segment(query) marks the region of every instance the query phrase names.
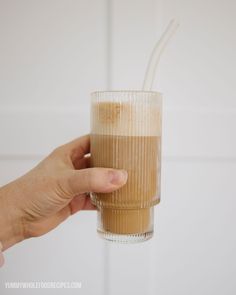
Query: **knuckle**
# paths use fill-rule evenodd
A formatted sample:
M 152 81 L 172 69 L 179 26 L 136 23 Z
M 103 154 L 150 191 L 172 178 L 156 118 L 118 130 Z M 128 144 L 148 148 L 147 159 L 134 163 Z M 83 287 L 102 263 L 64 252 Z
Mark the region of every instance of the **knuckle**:
M 51 156 L 58 156 L 61 152 L 61 147 L 59 147 L 55 148 L 51 153 Z
M 88 186 L 90 189 L 91 190 L 95 190 L 96 188 L 96 173 L 95 169 L 91 169 L 87 170 L 87 180 Z
M 74 178 L 73 176 L 68 177 L 68 176 L 63 174 L 63 175 L 60 176 L 56 178 L 56 186 L 58 191 L 58 195 L 63 197 L 66 198 L 68 197 L 69 199 L 73 194 L 73 188 L 72 190 Z
M 101 176 L 99 172 L 99 169 L 95 168 L 94 168 L 87 170 L 89 171 L 88 176 L 88 184 L 89 188 L 93 191 L 99 190 L 102 185 L 101 184 L 100 177 L 101 179 L 100 175 Z
M 65 149 L 64 145 L 63 145 L 56 147 L 51 153 L 51 155 L 56 156 L 60 156 L 65 153 Z

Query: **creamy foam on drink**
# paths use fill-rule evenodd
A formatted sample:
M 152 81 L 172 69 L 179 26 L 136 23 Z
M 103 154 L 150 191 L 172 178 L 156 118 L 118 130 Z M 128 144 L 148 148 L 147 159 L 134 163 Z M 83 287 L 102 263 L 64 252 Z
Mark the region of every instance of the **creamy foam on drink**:
M 125 186 L 114 192 L 105 194 L 101 193 L 93 195 L 92 200 L 98 206 L 99 210 L 100 227 L 104 230 L 116 234 L 136 234 L 148 232 L 152 229 L 153 206 L 159 202 L 160 198 L 160 157 L 161 135 L 161 104 L 144 101 L 138 100 L 113 102 L 101 101 L 96 100 L 92 103 L 91 116 L 92 121 L 91 146 L 91 164 L 95 167 L 108 167 L 127 170 L 128 174 L 128 180 Z
M 161 104 L 151 104 L 147 105 L 142 102 L 130 102 L 132 103 L 124 102 L 96 102 L 92 104 L 92 122 L 91 126 L 93 134 L 109 135 L 118 136 L 161 136 Z

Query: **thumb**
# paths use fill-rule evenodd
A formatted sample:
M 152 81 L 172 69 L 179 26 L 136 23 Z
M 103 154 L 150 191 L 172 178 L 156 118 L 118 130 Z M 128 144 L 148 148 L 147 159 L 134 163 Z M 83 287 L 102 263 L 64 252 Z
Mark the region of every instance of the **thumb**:
M 72 197 L 73 196 L 78 194 L 82 194 L 88 192 L 101 192 L 106 193 L 111 192 L 119 188 L 125 184 L 127 180 L 128 175 L 125 170 L 120 170 L 108 168 L 88 168 L 86 169 L 76 170 L 72 170 L 69 174 L 65 183 L 66 187 L 65 190 L 71 192 Z

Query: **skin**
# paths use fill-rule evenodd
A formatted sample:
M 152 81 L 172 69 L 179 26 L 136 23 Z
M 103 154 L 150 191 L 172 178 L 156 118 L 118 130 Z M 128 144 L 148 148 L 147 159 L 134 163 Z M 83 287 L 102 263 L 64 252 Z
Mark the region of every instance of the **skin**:
M 56 227 L 71 215 L 81 210 L 92 210 L 97 209 L 91 202 L 87 192 L 110 192 L 118 189 L 126 183 L 127 179 L 127 172 L 123 170 L 119 170 L 108 168 L 89 168 L 90 139 L 88 135 L 77 139 L 56 149 L 46 158 L 30 171 L 26 174 L 12 182 L 0 188 L 0 239 L 4 250 L 23 240 L 33 237 L 37 237 L 45 234 Z

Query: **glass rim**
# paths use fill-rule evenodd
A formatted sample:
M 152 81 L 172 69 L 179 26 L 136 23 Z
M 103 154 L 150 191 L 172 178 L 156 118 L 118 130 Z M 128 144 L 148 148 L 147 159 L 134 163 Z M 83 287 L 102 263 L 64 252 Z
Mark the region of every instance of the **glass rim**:
M 117 93 L 134 94 L 150 94 L 154 95 L 155 94 L 162 97 L 164 95 L 160 92 L 156 91 L 137 90 L 102 90 L 100 91 L 94 91 L 90 93 L 90 95 L 109 94 Z

